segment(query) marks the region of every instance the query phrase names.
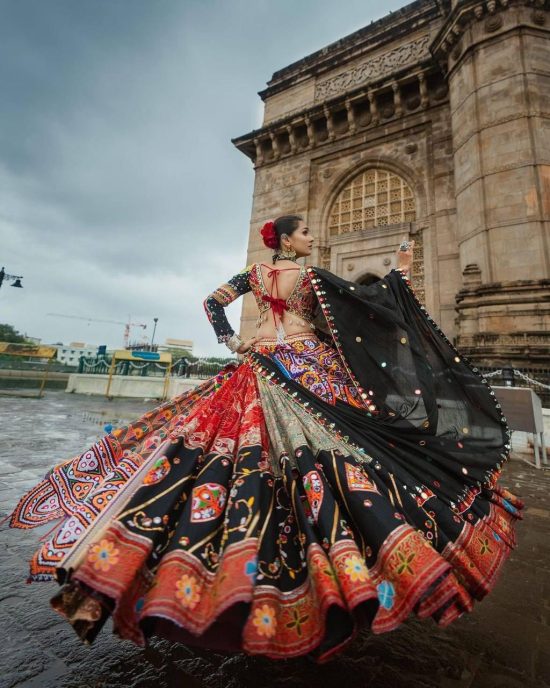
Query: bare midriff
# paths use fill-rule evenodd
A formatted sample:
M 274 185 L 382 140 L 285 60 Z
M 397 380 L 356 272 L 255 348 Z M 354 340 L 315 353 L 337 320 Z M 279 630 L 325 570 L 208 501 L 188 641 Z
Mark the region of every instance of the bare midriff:
M 287 336 L 299 334 L 310 334 L 314 331 L 310 323 L 304 318 L 286 309 L 276 312 L 272 306 L 263 313 L 263 321 L 257 325 L 256 337 L 270 339 L 277 337 L 276 323 L 281 322 Z M 278 272 L 276 276 L 276 284 L 274 284 L 275 276 L 269 274 L 275 269 L 262 263 L 261 268 L 263 283 L 268 294 L 284 301 L 290 297 L 298 286 L 301 274 L 300 267 L 289 261 L 279 261 L 276 266 Z
M 306 320 L 304 320 L 293 314 L 286 311 L 283 315 L 282 322 L 285 331 L 288 336 L 303 333 L 311 334 L 313 330 Z M 259 338 L 276 338 L 277 333 L 273 322 L 264 322 L 257 328 L 255 337 Z

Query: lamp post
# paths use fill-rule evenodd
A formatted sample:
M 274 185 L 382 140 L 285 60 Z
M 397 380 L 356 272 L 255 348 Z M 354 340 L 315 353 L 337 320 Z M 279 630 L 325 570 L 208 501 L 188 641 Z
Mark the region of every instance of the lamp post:
M 0 271 L 0 287 L 1 287 L 5 279 L 10 280 L 15 280 L 10 286 L 18 288 L 23 288 L 21 281 L 23 278 L 23 276 L 19 276 L 7 274 L 3 266 Z
M 158 317 L 154 317 L 154 327 L 152 336 L 151 341 L 151 351 L 153 351 L 153 347 L 155 334 L 156 330 L 157 323 L 159 318 Z

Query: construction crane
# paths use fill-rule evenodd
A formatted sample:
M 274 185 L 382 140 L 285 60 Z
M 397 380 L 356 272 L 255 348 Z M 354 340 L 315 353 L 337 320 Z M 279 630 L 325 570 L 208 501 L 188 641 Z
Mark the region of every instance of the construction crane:
M 129 315 L 129 319 L 127 322 L 93 318 L 88 317 L 54 313 L 47 313 L 48 316 L 60 317 L 83 320 L 90 322 L 94 322 L 124 325 L 124 348 L 129 347 L 130 329 L 132 327 L 140 327 L 145 330 L 148 325 L 141 323 L 131 322 L 131 318 Z

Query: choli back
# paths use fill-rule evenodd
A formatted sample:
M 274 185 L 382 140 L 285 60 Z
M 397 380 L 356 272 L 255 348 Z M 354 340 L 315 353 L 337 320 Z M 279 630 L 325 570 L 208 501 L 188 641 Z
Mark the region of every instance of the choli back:
M 286 300 L 278 299 L 276 293 L 270 293 L 265 284 L 260 263 L 256 263 L 252 267 L 249 276 L 249 282 L 259 310 L 258 326 L 268 318 L 270 308 L 282 314 L 283 308 L 289 313 L 311 324 L 316 303 L 316 297 L 304 266 L 298 266 L 296 271 L 298 275 L 295 285 Z M 262 264 L 271 271 L 281 270 L 273 266 Z M 271 290 L 275 290 L 276 275 L 274 276 Z

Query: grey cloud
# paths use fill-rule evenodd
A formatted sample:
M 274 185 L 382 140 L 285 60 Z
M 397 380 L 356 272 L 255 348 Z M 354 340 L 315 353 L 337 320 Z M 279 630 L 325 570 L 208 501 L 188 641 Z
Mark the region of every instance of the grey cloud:
M 257 94 L 274 71 L 387 12 L 381 3 L 367 11 L 363 0 L 350 0 L 344 12 L 330 0 L 279 0 L 13 0 L 0 3 L 0 238 L 1 262 L 10 273 L 24 274 L 24 290 L 12 290 L 6 285 L 0 291 L 1 320 L 45 341 L 88 339 L 91 343 L 120 344 L 116 328 L 46 317 L 52 311 L 123 320 L 129 313 L 146 321 L 159 316 L 158 337 L 193 337 L 201 353 L 222 353 L 202 310 L 205 294 L 244 266 L 254 174 L 249 160 L 233 148 L 230 138 L 260 126 L 262 109 Z M 229 307 L 230 320 L 238 324 L 240 304 Z

